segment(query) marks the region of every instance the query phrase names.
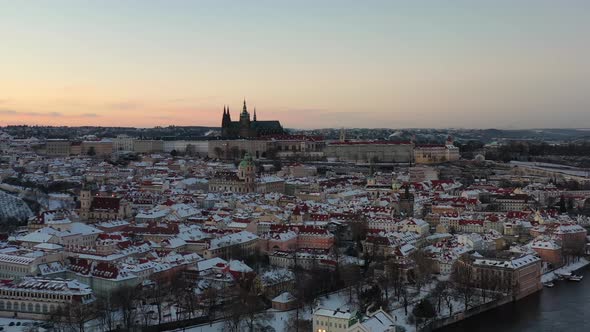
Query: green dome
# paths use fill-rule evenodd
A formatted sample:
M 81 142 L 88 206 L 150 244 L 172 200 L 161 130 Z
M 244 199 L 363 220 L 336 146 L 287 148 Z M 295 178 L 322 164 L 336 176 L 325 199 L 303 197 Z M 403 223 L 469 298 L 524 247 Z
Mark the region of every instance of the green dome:
M 244 156 L 243 160 L 240 162 L 239 167 L 242 168 L 252 166 L 254 166 L 254 162 L 252 158 L 249 153 L 246 153 Z

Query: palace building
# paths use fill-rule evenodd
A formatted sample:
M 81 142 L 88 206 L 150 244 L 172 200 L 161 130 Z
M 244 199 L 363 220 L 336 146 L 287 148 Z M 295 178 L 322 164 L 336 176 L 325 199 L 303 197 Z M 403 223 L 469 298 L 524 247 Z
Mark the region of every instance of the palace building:
M 271 120 L 273 121 L 258 121 L 255 108 L 252 120 L 247 108 L 245 99 L 239 121 L 232 121 L 231 118 L 229 107 L 224 107 L 222 120 L 221 133 L 221 138 L 254 138 L 271 135 L 283 135 L 285 132 L 279 121 Z
M 5 317 L 14 317 L 30 319 L 45 319 L 58 307 L 64 306 L 68 304 L 76 306 L 91 304 L 95 299 L 94 295 L 91 289 L 86 285 L 74 280 L 62 279 L 49 279 L 37 277 L 28 277 L 17 283 L 10 281 L 2 281 L 0 284 L 0 316 Z

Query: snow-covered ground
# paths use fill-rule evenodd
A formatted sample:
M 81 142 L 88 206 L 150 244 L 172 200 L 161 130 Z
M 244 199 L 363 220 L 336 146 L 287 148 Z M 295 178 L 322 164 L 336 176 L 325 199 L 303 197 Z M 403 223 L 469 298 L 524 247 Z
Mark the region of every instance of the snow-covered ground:
M 577 262 L 572 263 L 561 268 L 546 273 L 542 275 L 541 280 L 543 282 L 549 282 L 554 280 L 558 278 L 557 277 L 556 273 L 566 273 L 575 271 L 589 264 L 590 264 L 590 261 L 587 260 L 583 258 L 579 258 L 581 259 Z
M 329 309 L 349 309 L 354 310 L 354 308 L 350 308 L 349 299 L 350 298 L 348 290 L 344 290 L 342 291 L 322 296 L 317 300 L 317 306 Z M 295 310 L 287 311 L 277 311 L 270 308 L 266 313 L 271 315 L 268 324 L 274 328 L 276 332 L 286 331 L 288 322 L 295 316 Z M 201 325 L 185 329 L 184 331 L 199 332 L 221 332 L 225 330 L 224 326 L 226 322 L 222 321 L 217 321 L 210 325 L 208 324 Z M 312 315 L 311 310 L 307 307 L 300 310 L 300 319 L 306 320 L 310 320 Z
M 271 315 L 271 317 L 267 324 L 271 326 L 278 332 L 287 330 L 287 324 L 290 320 L 293 315 L 295 315 L 295 311 L 277 311 L 270 309 L 266 312 Z M 179 329 L 175 331 L 203 332 L 221 332 L 225 331 L 225 321 L 217 321 L 210 325 L 206 324 L 197 326 L 184 329 Z
M 29 327 L 32 327 L 35 322 L 36 321 L 20 319 L 6 318 L 0 318 L 0 327 L 4 328 L 3 329 L 2 331 L 11 332 L 23 331 Z M 41 332 L 46 330 L 44 329 L 39 327 L 38 331 Z M 11 323 L 14 323 L 13 326 L 10 326 Z M 18 325 L 17 327 L 17 323 L 21 323 Z M 43 323 L 41 322 L 36 322 L 39 323 Z

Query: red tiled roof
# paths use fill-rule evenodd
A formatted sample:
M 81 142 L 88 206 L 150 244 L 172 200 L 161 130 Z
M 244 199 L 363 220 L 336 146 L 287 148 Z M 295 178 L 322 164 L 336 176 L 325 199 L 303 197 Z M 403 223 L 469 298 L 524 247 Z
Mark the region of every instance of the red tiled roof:
M 120 206 L 120 198 L 116 197 L 109 197 L 97 196 L 92 199 L 91 208 L 92 209 L 94 209 L 118 210 Z

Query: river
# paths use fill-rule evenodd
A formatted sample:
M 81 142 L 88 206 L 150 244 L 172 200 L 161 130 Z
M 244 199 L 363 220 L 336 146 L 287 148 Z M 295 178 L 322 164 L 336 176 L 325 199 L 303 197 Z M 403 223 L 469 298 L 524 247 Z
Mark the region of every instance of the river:
M 585 276 L 581 282 L 566 281 L 556 281 L 554 288 L 546 288 L 519 301 L 508 304 L 438 330 L 436 332 L 472 332 L 476 331 L 505 332 L 521 332 L 525 331 L 536 332 L 552 331 L 550 332 L 563 331 L 571 332 L 578 331 L 590 331 L 590 268 L 586 267 L 576 273 Z

